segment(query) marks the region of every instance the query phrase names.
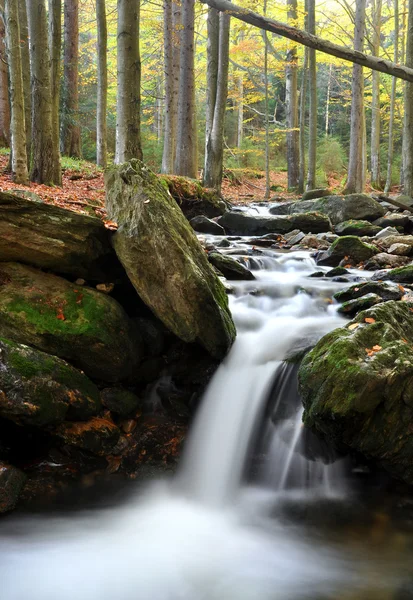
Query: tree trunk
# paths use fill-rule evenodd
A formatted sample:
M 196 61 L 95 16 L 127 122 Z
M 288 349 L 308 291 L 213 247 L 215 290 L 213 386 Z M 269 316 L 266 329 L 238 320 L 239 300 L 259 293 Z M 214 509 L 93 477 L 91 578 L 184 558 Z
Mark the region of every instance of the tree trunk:
M 4 0 L 0 0 L 0 146 L 4 147 L 8 147 L 10 143 L 10 124 L 11 116 L 10 112 L 9 91 L 8 72 L 6 51 L 5 28 L 3 19 L 4 11 Z
M 81 139 L 79 119 L 78 73 L 79 53 L 79 0 L 64 0 L 64 75 L 63 98 L 62 131 L 61 129 L 61 150 L 65 155 L 77 158 L 81 158 Z
M 413 197 L 413 83 L 407 82 L 405 86 L 404 107 L 403 140 L 403 179 L 404 193 Z M 413 68 L 413 0 L 409 0 L 408 5 L 408 18 L 407 31 L 406 54 L 406 65 Z
M 31 0 L 27 4 L 30 43 L 32 104 L 32 159 L 30 176 L 32 181 L 49 185 L 61 185 L 61 171 L 59 153 L 59 148 L 53 143 L 52 122 L 52 104 L 50 74 L 50 61 L 47 32 L 47 18 L 45 0 Z
M 317 81 L 316 52 L 313 48 L 308 50 L 309 58 L 309 131 L 308 154 L 308 170 L 307 175 L 306 190 L 311 190 L 316 188 L 316 157 L 317 135 Z M 315 0 L 308 0 L 308 33 L 315 36 Z
M 244 87 L 243 76 L 241 73 L 238 79 L 238 96 L 239 94 L 238 102 L 237 125 L 237 148 L 239 149 L 242 147 L 243 137 L 244 108 L 244 97 L 243 99 L 244 91 Z
M 27 15 L 26 4 L 25 0 L 18 0 L 19 12 L 20 33 L 21 45 L 22 70 L 23 78 L 25 117 L 26 139 L 26 151 L 28 162 L 28 169 L 30 169 L 31 145 L 31 92 L 30 69 L 29 38 Z
M 180 57 L 180 73 L 179 82 L 178 105 L 177 144 L 175 166 L 174 170 L 176 174 L 194 178 L 197 178 L 197 151 L 196 128 L 195 95 L 194 62 L 194 0 L 182 0 L 182 23 Z
M 27 185 L 29 182 L 27 162 L 24 97 L 22 67 L 20 41 L 20 32 L 19 21 L 18 0 L 6 0 L 5 5 L 6 38 L 10 83 L 11 121 L 12 174 L 13 178 L 16 183 Z
M 229 47 L 230 17 L 223 13 L 219 13 L 219 24 L 218 29 L 219 33 L 217 75 L 215 102 L 213 102 L 214 108 L 206 145 L 205 165 L 204 176 L 204 186 L 214 188 L 219 192 L 222 184 L 223 162 L 224 130 L 226 105 L 228 90 Z M 208 75 L 208 83 L 212 77 Z
M 363 191 L 363 183 L 364 179 L 363 172 L 363 139 L 364 133 L 363 129 L 364 93 L 364 87 L 363 68 L 358 64 L 353 64 L 352 89 L 351 119 L 350 128 L 350 149 L 348 173 L 347 181 L 344 193 L 349 194 Z M 363 48 L 365 29 L 365 0 L 358 0 L 356 7 L 355 21 L 354 48 L 356 52 L 362 52 Z
M 204 178 L 205 180 L 207 166 L 206 165 L 208 154 L 208 145 L 210 142 L 210 135 L 212 130 L 217 92 L 219 52 L 220 32 L 219 27 L 220 21 L 219 12 L 209 7 L 207 19 L 207 63 L 206 86 L 205 126 L 205 169 Z
M 268 73 L 268 42 L 267 33 L 263 32 L 265 37 L 264 56 L 264 74 L 265 96 L 265 104 L 264 102 L 265 110 L 265 193 L 264 197 L 267 201 L 270 197 L 270 154 L 269 131 L 269 96 Z M 266 0 L 264 2 L 264 15 L 266 12 Z
M 115 163 L 120 164 L 134 158 L 142 159 L 142 154 L 140 128 L 140 107 L 141 103 L 140 94 L 141 66 L 139 44 L 139 27 L 140 5 L 139 0 L 117 0 L 118 16 L 117 45 L 118 49 L 117 62 L 117 112 L 116 135 L 116 148 Z
M 391 89 L 390 110 L 388 142 L 387 173 L 384 191 L 389 194 L 392 183 L 392 169 L 394 149 L 394 131 L 395 109 L 397 86 L 397 79 L 393 76 Z M 399 58 L 399 45 L 398 41 L 399 35 L 399 5 L 398 0 L 394 0 L 394 62 L 397 62 Z
M 325 136 L 327 137 L 329 133 L 329 122 L 330 114 L 329 116 L 330 106 L 331 89 L 332 77 L 332 68 L 334 67 L 330 63 L 328 80 L 327 84 L 326 105 L 325 127 Z
M 308 65 L 308 49 L 305 47 L 304 62 L 302 72 L 302 78 L 300 94 L 300 110 L 299 129 L 300 127 L 299 136 L 299 178 L 298 191 L 301 195 L 304 191 L 306 163 L 305 150 L 305 136 L 306 114 L 306 105 Z
M 61 56 L 62 28 L 62 5 L 61 0 L 48 0 L 49 12 L 49 39 L 50 57 L 51 79 L 52 109 L 52 121 L 53 143 L 59 146 L 60 140 L 60 121 L 59 117 L 60 101 Z
M 293 190 L 298 188 L 299 180 L 299 141 L 298 118 L 298 99 L 297 76 L 297 47 L 294 45 L 287 50 L 286 81 L 286 116 L 288 132 L 287 133 L 287 157 L 288 179 L 288 189 Z M 288 19 L 294 22 L 297 18 L 297 0 L 287 0 L 288 14 Z
M 97 60 L 98 64 L 97 75 L 98 79 L 97 92 L 97 125 L 96 134 L 97 156 L 97 164 L 104 168 L 107 166 L 107 96 L 108 84 L 107 61 L 107 38 L 108 40 L 106 9 L 106 4 L 105 0 L 96 0 L 97 32 Z
M 173 0 L 164 0 L 163 8 L 164 14 L 164 62 L 165 84 L 165 102 L 164 125 L 164 141 L 161 173 L 173 173 L 174 167 L 174 160 L 176 148 L 176 126 L 177 104 L 177 75 L 175 71 L 176 67 L 175 63 L 176 57 L 176 45 L 175 36 L 180 35 L 174 26 L 174 9 Z
M 381 190 L 380 160 L 380 75 L 378 71 L 373 71 L 372 76 L 372 106 L 371 135 L 371 185 L 374 189 Z M 372 54 L 379 57 L 380 49 L 381 17 L 382 5 L 382 0 L 373 0 L 373 7 L 372 22 L 373 26 L 372 47 Z
M 385 59 L 367 55 L 333 43 L 321 38 L 285 24 L 262 16 L 252 11 L 238 6 L 227 0 L 201 0 L 201 2 L 226 13 L 254 26 L 290 39 L 298 43 L 314 49 L 369 68 L 375 70 L 398 77 L 398 78 L 413 82 L 413 68 L 399 65 Z

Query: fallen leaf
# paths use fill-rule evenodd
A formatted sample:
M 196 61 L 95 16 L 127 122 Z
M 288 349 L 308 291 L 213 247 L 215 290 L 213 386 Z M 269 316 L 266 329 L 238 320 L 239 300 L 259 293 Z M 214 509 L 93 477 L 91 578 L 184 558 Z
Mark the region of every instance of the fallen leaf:
M 359 328 L 360 323 L 352 323 L 354 324 L 349 325 L 348 329 L 351 330 L 353 330 L 357 328 L 358 326 Z
M 365 320 L 365 322 L 371 324 L 371 323 L 375 323 L 376 321 L 375 319 L 370 317 L 366 317 Z
M 380 351 L 381 349 L 382 351 L 382 347 L 379 345 L 374 345 L 372 349 L 376 352 Z

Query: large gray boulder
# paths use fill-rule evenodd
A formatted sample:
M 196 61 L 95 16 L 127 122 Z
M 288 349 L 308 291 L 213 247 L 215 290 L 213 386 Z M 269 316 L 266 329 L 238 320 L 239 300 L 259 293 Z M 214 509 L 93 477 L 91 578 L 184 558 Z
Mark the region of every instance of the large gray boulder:
M 200 342 L 214 357 L 221 357 L 225 355 L 235 338 L 235 329 L 229 309 L 225 288 L 215 273 L 193 230 L 176 203 L 156 176 L 141 161 L 133 160 L 129 163 L 111 168 L 106 172 L 107 208 L 109 216 L 118 223 L 119 227 L 113 239 L 114 248 L 138 294 L 164 324 L 185 342 Z
M 66 274 L 98 281 L 110 281 L 122 277 L 123 272 L 110 243 L 110 234 L 100 219 L 82 215 L 51 205 L 0 191 L 0 261 L 15 261 L 42 268 L 46 268 L 60 274 Z
M 379 252 L 377 248 L 369 244 L 364 243 L 356 236 L 344 236 L 335 240 L 328 250 L 319 253 L 316 258 L 316 264 L 335 267 L 344 259 L 352 262 L 356 264 L 363 262 L 369 259 Z
M 16 263 L 0 263 L 0 331 L 3 336 L 16 341 L 36 347 L 41 350 L 68 360 L 83 370 L 88 375 L 105 381 L 114 382 L 124 379 L 133 372 L 142 356 L 142 343 L 132 323 L 121 306 L 109 296 L 90 288 L 77 286 L 60 277 L 42 272 L 36 269 Z
M 235 211 L 229 211 L 219 218 L 218 222 L 229 233 L 233 235 L 264 235 L 270 233 L 287 233 L 296 229 L 303 231 L 305 233 L 318 233 L 331 231 L 331 224 L 329 219 L 324 215 L 313 212 L 281 216 L 257 216 Z

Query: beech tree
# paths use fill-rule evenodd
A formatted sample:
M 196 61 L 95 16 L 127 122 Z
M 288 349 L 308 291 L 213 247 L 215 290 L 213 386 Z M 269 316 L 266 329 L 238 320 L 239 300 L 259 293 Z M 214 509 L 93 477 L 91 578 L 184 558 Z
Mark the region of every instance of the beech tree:
M 317 79 L 316 52 L 313 48 L 308 50 L 309 72 L 309 131 L 308 154 L 308 169 L 306 185 L 306 189 L 309 190 L 316 188 L 316 158 L 317 136 Z M 315 36 L 315 0 L 308 0 L 308 33 Z
M 181 33 L 180 28 L 181 16 L 180 5 L 172 0 L 164 0 L 163 6 L 164 22 L 164 59 L 165 93 L 164 132 L 164 143 L 161 169 L 162 173 L 173 173 L 176 153 L 177 131 L 178 101 L 180 52 L 179 45 Z
M 293 190 L 298 188 L 299 180 L 299 151 L 298 106 L 298 78 L 297 51 L 297 47 L 294 43 L 287 51 L 286 76 L 286 116 L 288 132 L 287 133 L 287 157 L 288 179 L 288 189 Z M 297 21 L 297 0 L 287 0 L 288 17 L 289 21 Z
M 26 151 L 28 162 L 28 167 L 30 170 L 31 144 L 31 91 L 30 68 L 29 38 L 26 3 L 26 0 L 18 0 L 19 15 L 20 35 L 21 58 L 22 64 L 23 85 L 24 93 L 25 120 L 26 138 Z
M 5 0 L 5 11 L 6 33 L 7 51 L 9 70 L 10 83 L 11 117 L 12 175 L 15 182 L 22 184 L 28 184 L 29 180 L 27 163 L 26 142 L 24 96 L 22 67 L 21 56 L 18 0 Z
M 50 59 L 48 41 L 47 14 L 44 0 L 31 0 L 27 3 L 30 45 L 31 82 L 32 94 L 32 155 L 30 179 L 35 182 L 50 185 L 61 185 L 61 171 L 59 149 L 54 142 L 52 127 L 52 104 L 50 70 Z
M 79 62 L 79 0 L 64 0 L 64 70 L 63 103 L 61 134 L 61 150 L 65 155 L 77 158 L 81 158 L 81 138 L 79 122 L 78 64 Z
M 49 37 L 51 81 L 52 111 L 52 124 L 53 144 L 59 147 L 60 139 L 60 116 L 59 112 L 60 106 L 60 79 L 61 57 L 62 16 L 62 4 L 61 0 L 48 0 L 49 14 Z
M 141 66 L 139 44 L 139 15 L 140 7 L 139 0 L 117 0 L 118 21 L 117 32 L 117 111 L 116 134 L 116 147 L 115 162 L 119 164 L 134 158 L 142 159 L 140 124 L 140 90 Z
M 372 113 L 371 122 L 371 184 L 374 189 L 381 189 L 380 146 L 380 73 L 376 71 L 372 71 L 372 94 L 371 109 Z M 372 25 L 373 29 L 372 40 L 372 54 L 378 57 L 380 50 L 381 15 L 382 11 L 382 0 L 372 0 Z
M 394 133 L 395 111 L 397 84 L 397 78 L 393 77 L 392 82 L 390 104 L 390 114 L 389 123 L 388 142 L 387 165 L 387 173 L 384 191 L 388 193 L 390 190 L 392 182 L 392 173 L 394 149 Z M 398 0 L 394 0 L 394 54 L 393 59 L 396 64 L 399 57 L 399 5 Z
M 9 96 L 8 73 L 6 50 L 6 48 L 4 14 L 4 0 L 0 0 L 0 146 L 8 147 L 10 139 L 10 111 Z
M 105 0 L 96 0 L 97 34 L 97 59 L 98 63 L 97 74 L 98 79 L 97 94 L 97 116 L 96 135 L 97 157 L 97 164 L 102 167 L 107 167 L 107 100 L 108 84 L 107 61 L 107 45 L 108 35 L 107 28 L 106 5 Z
M 404 104 L 403 142 L 403 188 L 405 194 L 413 197 L 413 83 L 407 81 L 405 85 Z M 406 42 L 405 60 L 407 67 L 413 67 L 413 0 L 409 0 L 408 7 L 407 44 Z

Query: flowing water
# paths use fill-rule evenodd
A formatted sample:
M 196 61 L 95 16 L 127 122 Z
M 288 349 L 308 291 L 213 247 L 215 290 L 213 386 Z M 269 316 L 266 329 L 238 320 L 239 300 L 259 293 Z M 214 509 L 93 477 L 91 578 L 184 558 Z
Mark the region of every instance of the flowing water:
M 308 252 L 282 253 L 266 250 L 252 257 L 248 245 L 232 242 L 254 271 L 256 281 L 232 283 L 231 306 L 238 332 L 236 343 L 210 384 L 189 436 L 179 472 L 172 480 L 154 483 L 123 505 L 63 517 L 13 518 L 5 523 L 0 540 L 0 600 L 371 600 L 403 600 L 413 597 L 412 579 L 413 537 L 405 521 L 399 528 L 377 501 L 368 511 L 349 485 L 350 466 L 301 426 L 302 409 L 297 390 L 297 368 L 292 359 L 326 333 L 344 322 L 331 302 L 331 295 L 346 284 L 308 277 L 316 268 Z M 365 492 L 375 494 L 375 487 Z

